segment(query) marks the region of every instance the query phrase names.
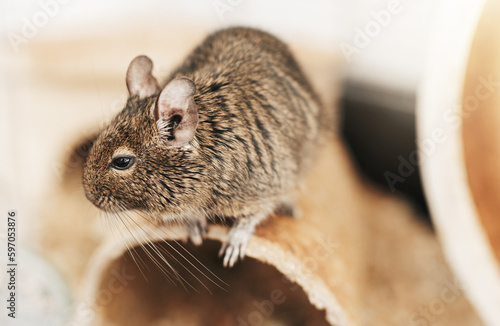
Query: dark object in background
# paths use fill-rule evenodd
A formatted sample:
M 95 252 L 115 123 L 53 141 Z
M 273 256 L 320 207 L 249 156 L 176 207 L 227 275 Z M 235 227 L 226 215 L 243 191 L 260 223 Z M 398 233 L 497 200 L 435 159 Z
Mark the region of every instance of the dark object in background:
M 341 132 L 351 152 L 363 175 L 385 191 L 400 193 L 409 199 L 423 218 L 429 221 L 429 214 L 420 178 L 420 172 L 417 164 L 412 164 L 411 155 L 416 149 L 415 100 L 415 95 L 386 89 L 346 80 L 340 102 L 341 122 Z

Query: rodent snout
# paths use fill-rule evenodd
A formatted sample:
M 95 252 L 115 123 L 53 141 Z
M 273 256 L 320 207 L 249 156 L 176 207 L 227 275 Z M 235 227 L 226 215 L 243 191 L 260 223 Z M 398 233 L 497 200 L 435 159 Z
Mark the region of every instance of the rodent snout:
M 109 204 L 112 194 L 111 190 L 103 186 L 96 182 L 94 178 L 90 177 L 84 178 L 84 190 L 86 198 L 91 202 L 98 208 L 104 210 L 110 210 Z

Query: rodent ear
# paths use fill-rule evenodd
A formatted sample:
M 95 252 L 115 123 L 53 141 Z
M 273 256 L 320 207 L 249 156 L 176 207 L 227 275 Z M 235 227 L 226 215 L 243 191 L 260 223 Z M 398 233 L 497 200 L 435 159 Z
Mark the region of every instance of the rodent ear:
M 160 94 L 155 110 L 155 115 L 160 136 L 167 146 L 186 146 L 194 137 L 198 122 L 198 114 L 195 103 L 194 98 L 196 91 L 196 87 L 193 81 L 186 77 L 177 77 L 168 83 Z
M 152 76 L 152 72 L 153 64 L 151 60 L 146 55 L 141 55 L 133 59 L 128 68 L 126 76 L 126 80 L 127 86 L 130 96 L 138 95 L 140 98 L 144 98 L 152 96 L 160 91 L 157 80 Z

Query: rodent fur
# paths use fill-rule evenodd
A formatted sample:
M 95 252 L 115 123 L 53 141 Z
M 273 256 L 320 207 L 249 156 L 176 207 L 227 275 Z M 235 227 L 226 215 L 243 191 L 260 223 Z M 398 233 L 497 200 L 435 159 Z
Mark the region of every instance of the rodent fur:
M 287 207 L 315 152 L 321 128 L 322 104 L 286 45 L 268 33 L 250 28 L 229 28 L 208 36 L 167 79 L 164 87 L 159 87 L 155 79 L 143 71 L 139 75 L 139 83 L 128 75 L 127 83 L 131 94 L 125 107 L 96 138 L 84 166 L 83 183 L 87 198 L 99 208 L 108 211 L 136 209 L 161 218 L 165 221 L 182 221 L 191 229 L 190 234 L 196 238 L 204 233 L 206 218 L 220 217 L 234 219 L 235 223 L 222 250 L 226 254 L 224 265 L 233 265 L 238 256 L 242 257 L 248 240 L 256 225 L 279 207 Z M 159 115 L 159 101 L 161 90 L 180 77 L 186 78 L 195 84 L 194 103 L 198 120 L 191 138 L 182 144 L 175 143 L 176 127 L 180 127 L 179 117 Z M 117 171 L 110 167 L 110 162 L 118 151 L 133 155 L 136 162 L 127 171 Z M 134 61 L 129 69 L 129 75 L 134 73 Z

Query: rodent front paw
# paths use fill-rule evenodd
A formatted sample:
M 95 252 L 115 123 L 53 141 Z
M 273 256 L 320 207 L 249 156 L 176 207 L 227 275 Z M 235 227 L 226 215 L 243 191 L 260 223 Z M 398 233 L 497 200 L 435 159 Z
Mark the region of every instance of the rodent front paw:
M 240 228 L 236 227 L 236 228 L 231 229 L 221 248 L 219 252 L 219 257 L 224 256 L 223 261 L 223 267 L 233 267 L 239 257 L 241 261 L 244 257 L 247 244 L 254 230 L 253 229 L 249 230 L 246 228 Z

